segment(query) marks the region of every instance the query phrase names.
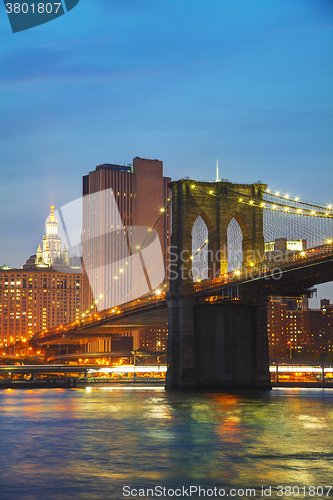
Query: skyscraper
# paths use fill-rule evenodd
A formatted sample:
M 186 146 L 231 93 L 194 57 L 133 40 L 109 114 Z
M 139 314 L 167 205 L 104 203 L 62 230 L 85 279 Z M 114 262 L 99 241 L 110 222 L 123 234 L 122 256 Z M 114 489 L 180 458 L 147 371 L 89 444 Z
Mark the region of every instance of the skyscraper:
M 83 256 L 85 272 L 83 278 L 83 310 L 89 310 L 98 300 L 100 310 L 131 300 L 134 296 L 132 290 L 136 289 L 136 296 L 144 295 L 154 288 L 154 275 L 158 283 L 157 274 L 143 266 L 131 265 L 131 272 L 125 272 L 130 268 L 129 257 L 133 257 L 135 247 L 139 249 L 141 243 L 159 218 L 156 228 L 163 256 L 170 242 L 171 228 L 170 208 L 166 208 L 169 195 L 168 184 L 172 179 L 163 176 L 163 161 L 144 159 L 136 157 L 131 165 L 102 164 L 83 178 L 83 196 L 95 195 L 83 200 Z M 138 255 L 137 261 L 142 260 L 142 256 Z
M 51 213 L 46 223 L 46 234 L 43 238 L 43 251 L 39 245 L 36 254 L 30 257 L 21 269 L 14 269 L 4 266 L 0 269 L 0 347 L 5 347 L 14 344 L 18 341 L 28 340 L 34 333 L 76 320 L 80 317 L 82 282 L 81 267 L 70 267 L 65 244 L 61 250 L 61 239 L 58 233 L 58 223 L 51 208 Z

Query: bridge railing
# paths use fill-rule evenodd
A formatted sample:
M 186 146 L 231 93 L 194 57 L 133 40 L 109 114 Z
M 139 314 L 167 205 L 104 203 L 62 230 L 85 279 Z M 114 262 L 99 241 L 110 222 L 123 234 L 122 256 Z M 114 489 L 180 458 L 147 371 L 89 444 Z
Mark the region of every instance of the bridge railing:
M 154 306 L 165 297 L 165 291 L 158 294 L 156 292 L 152 295 L 147 295 L 135 300 L 100 312 L 92 313 L 88 316 L 80 320 L 77 320 L 71 323 L 52 328 L 35 334 L 33 338 L 34 340 L 43 339 L 55 335 L 68 334 L 74 331 L 80 327 L 88 327 L 93 324 L 96 325 L 101 324 L 107 320 L 113 318 L 122 313 L 130 312 L 134 310 L 147 309 L 147 306 Z
M 259 263 L 254 263 L 237 270 L 226 273 L 215 278 L 200 281 L 193 284 L 193 288 L 195 292 L 205 291 L 204 290 L 217 288 L 221 285 L 236 282 L 251 281 L 270 274 L 278 273 L 289 268 L 301 267 L 306 265 L 310 262 L 316 261 L 328 256 L 333 255 L 333 243 L 328 243 L 323 245 L 295 253 L 291 253 L 280 259 L 266 260 Z
M 193 283 L 193 291 L 197 293 L 209 289 L 219 288 L 222 284 L 241 283 L 258 279 L 263 276 L 271 275 L 290 268 L 301 267 L 306 265 L 310 262 L 317 261 L 325 257 L 333 255 L 333 243 L 326 243 L 326 244 L 295 253 L 291 253 L 280 259 L 266 260 L 260 263 L 253 264 L 234 271 L 229 272 L 212 279 L 203 280 L 199 282 Z M 147 307 L 154 306 L 162 299 L 164 299 L 167 288 L 165 288 L 158 294 L 149 294 L 133 301 L 116 306 L 107 310 L 94 313 L 74 322 L 37 333 L 34 335 L 33 340 L 42 339 L 54 335 L 67 334 L 74 331 L 79 328 L 89 327 L 89 325 L 93 324 L 97 325 L 117 316 L 117 315 L 142 309 L 147 309 Z

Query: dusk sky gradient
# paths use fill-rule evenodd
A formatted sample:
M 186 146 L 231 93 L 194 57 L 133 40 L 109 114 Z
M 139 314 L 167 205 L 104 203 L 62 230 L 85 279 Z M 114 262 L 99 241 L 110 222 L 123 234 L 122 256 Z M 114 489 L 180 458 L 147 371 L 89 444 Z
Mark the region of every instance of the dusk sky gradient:
M 0 4 L 1 72 L 1 111 L 0 262 L 19 268 L 36 250 L 44 233 L 44 225 L 51 203 L 57 207 L 82 196 L 82 177 L 101 163 L 131 163 L 135 156 L 163 160 L 164 174 L 175 180 L 185 176 L 200 180 L 214 180 L 216 159 L 219 158 L 220 176 L 234 182 L 250 183 L 260 180 L 272 189 L 322 204 L 333 203 L 333 0 L 80 0 L 79 4 L 64 16 L 36 28 L 12 34 L 4 5 Z M 321 287 L 323 294 L 333 296 L 331 284 Z

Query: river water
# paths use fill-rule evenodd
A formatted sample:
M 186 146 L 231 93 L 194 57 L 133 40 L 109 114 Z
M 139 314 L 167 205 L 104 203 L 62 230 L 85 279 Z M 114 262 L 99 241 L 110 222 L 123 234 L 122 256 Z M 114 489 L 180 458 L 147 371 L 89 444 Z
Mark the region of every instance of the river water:
M 131 498 L 202 498 L 204 493 L 211 498 L 255 498 L 333 498 L 333 389 L 275 389 L 271 391 L 249 394 L 218 394 L 168 393 L 161 387 L 121 387 L 74 389 L 0 390 L 0 500 L 100 500 Z M 294 490 L 282 489 L 277 486 L 291 486 Z

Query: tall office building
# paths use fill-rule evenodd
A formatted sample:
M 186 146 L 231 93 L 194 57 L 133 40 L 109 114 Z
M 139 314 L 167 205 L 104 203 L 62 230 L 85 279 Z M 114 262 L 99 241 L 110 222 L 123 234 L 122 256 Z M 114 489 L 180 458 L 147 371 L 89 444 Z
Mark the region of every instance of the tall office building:
M 67 255 L 66 247 L 61 248 L 61 239 L 58 233 L 58 223 L 53 213 L 53 206 L 46 224 L 46 234 L 43 238 L 43 251 L 39 245 L 36 254 L 30 257 L 21 269 L 15 269 L 4 266 L 0 268 L 0 347 L 5 347 L 19 341 L 28 340 L 34 333 L 76 320 L 80 315 L 81 306 L 82 276 L 80 267 L 71 267 Z M 57 270 L 52 266 L 57 265 Z
M 90 311 L 95 307 L 100 310 L 110 308 L 137 298 L 150 292 L 166 280 L 167 270 L 164 260 L 171 236 L 171 206 L 168 201 L 170 194 L 168 185 L 171 179 L 163 176 L 163 161 L 144 159 L 136 157 L 131 165 L 102 164 L 83 178 L 83 216 L 82 249 L 84 271 L 83 276 L 83 312 Z M 103 341 L 86 346 L 88 351 L 105 350 Z M 134 339 L 134 349 L 139 348 L 139 335 L 132 332 Z M 151 230 L 158 219 L 155 230 Z
M 11 345 L 20 340 L 27 340 L 32 337 L 34 333 L 71 322 L 79 318 L 80 314 L 82 283 L 82 274 L 65 272 L 64 274 L 55 271 L 52 267 L 44 268 L 14 269 L 10 268 L 0 269 L 0 347 Z
M 83 178 L 83 242 L 82 249 L 85 272 L 83 278 L 83 310 L 89 310 L 98 301 L 97 309 L 103 309 L 112 307 L 131 300 L 147 293 L 156 287 L 161 280 L 161 267 L 167 248 L 170 244 L 171 230 L 170 206 L 163 212 L 168 203 L 169 192 L 168 185 L 171 179 L 163 176 L 163 161 L 144 159 L 136 157 L 131 165 L 102 164 Z M 149 251 L 155 255 L 160 252 L 160 266 L 155 262 L 150 266 Z M 155 226 L 156 232 L 149 232 L 159 218 L 159 223 Z M 160 238 L 154 239 L 153 233 Z M 141 246 L 145 241 L 145 249 Z

